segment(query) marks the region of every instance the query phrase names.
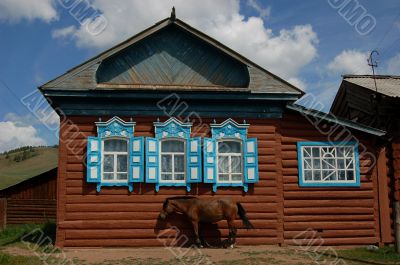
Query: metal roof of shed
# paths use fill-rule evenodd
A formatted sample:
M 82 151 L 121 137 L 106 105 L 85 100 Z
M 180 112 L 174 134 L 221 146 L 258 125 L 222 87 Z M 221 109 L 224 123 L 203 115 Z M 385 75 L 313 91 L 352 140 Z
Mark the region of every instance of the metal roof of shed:
M 400 76 L 388 75 L 375 75 L 375 79 L 372 75 L 344 75 L 343 80 L 368 89 L 375 91 L 377 90 L 380 93 L 390 97 L 400 97 Z M 376 81 L 376 88 L 375 86 L 375 82 Z

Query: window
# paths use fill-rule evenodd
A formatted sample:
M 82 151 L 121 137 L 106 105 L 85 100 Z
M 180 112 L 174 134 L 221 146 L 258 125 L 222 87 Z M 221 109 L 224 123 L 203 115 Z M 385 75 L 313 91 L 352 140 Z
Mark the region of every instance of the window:
M 358 149 L 356 143 L 324 143 L 303 142 L 299 143 L 298 142 L 300 186 L 359 186 L 359 172 Z
M 161 150 L 160 154 L 161 158 L 161 182 L 180 182 L 185 181 L 185 143 L 180 140 L 168 140 L 161 140 Z
M 109 181 L 123 181 L 127 182 L 128 178 L 128 143 L 126 140 L 118 139 L 108 139 L 103 141 L 103 165 L 102 180 Z
M 129 191 L 133 191 L 133 183 L 139 182 L 143 182 L 144 178 L 144 137 L 133 137 L 134 131 L 135 121 L 126 122 L 117 117 L 114 117 L 106 122 L 99 121 L 95 123 L 97 127 L 97 136 L 88 136 L 87 142 L 86 179 L 88 183 L 96 183 L 98 192 L 105 186 L 127 186 Z
M 189 122 L 184 122 L 172 117 L 164 122 L 154 122 L 155 132 L 155 137 L 146 137 L 146 183 L 154 183 L 156 192 L 163 186 L 177 186 L 186 187 L 187 192 L 191 190 L 191 183 L 201 182 L 202 178 L 201 141 L 200 137 L 191 138 L 191 130 L 192 124 Z
M 213 183 L 213 191 L 216 192 L 218 187 L 243 187 L 244 192 L 248 191 L 249 184 L 258 182 L 258 159 L 257 138 L 247 138 L 248 123 L 240 124 L 231 119 L 228 119 L 220 124 L 215 123 L 211 124 L 211 138 L 204 138 L 203 150 L 204 158 L 203 164 L 204 166 L 204 183 Z
M 243 162 L 242 151 L 242 143 L 238 141 L 226 140 L 218 142 L 218 182 L 242 182 L 242 166 Z

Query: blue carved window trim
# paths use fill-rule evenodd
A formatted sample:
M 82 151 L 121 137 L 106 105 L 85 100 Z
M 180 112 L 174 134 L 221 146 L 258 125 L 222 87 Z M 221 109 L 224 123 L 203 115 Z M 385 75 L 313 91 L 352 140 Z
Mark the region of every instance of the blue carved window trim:
M 155 132 L 155 138 L 147 137 L 146 140 L 146 183 L 155 183 L 155 190 L 158 192 L 161 186 L 185 186 L 188 192 L 191 190 L 191 183 L 201 182 L 201 138 L 199 137 L 191 138 L 191 131 L 192 123 L 188 122 L 182 122 L 172 116 L 171 118 L 164 122 L 154 122 Z M 184 167 L 185 171 L 185 180 L 181 181 L 165 181 L 161 180 L 161 143 L 168 140 L 179 140 L 184 142 L 184 157 L 185 163 Z
M 359 158 L 358 143 L 354 141 L 349 142 L 297 142 L 298 157 L 299 187 L 360 187 L 360 169 Z M 333 156 L 326 158 L 320 153 L 325 146 L 329 151 L 334 150 Z M 335 161 L 335 164 L 331 163 L 332 167 L 328 165 L 326 170 L 322 166 L 324 159 L 330 159 Z M 338 148 L 347 148 L 351 148 L 352 151 L 351 155 L 347 154 L 339 154 Z M 323 181 L 322 179 L 324 174 L 329 174 L 332 172 L 334 180 L 329 180 Z M 303 148 L 310 148 L 321 149 L 319 151 L 315 150 L 316 154 L 304 153 L 306 150 Z M 309 171 L 307 175 L 311 172 L 311 180 L 306 180 L 305 171 Z M 347 180 L 349 170 L 353 180 Z M 306 159 L 308 159 L 312 162 L 306 164 Z M 312 160 L 320 160 L 321 161 L 316 163 Z M 339 181 L 340 176 L 344 179 Z M 328 173 L 321 172 L 323 171 L 327 171 Z M 311 149 L 311 152 L 315 151 Z M 308 157 L 304 157 L 305 154 Z M 350 162 L 346 162 L 347 159 Z M 320 173 L 314 173 L 318 171 Z
M 213 183 L 213 191 L 216 192 L 218 187 L 243 187 L 244 192 L 248 192 L 248 183 L 257 183 L 259 178 L 258 173 L 258 161 L 257 138 L 247 138 L 249 124 L 244 123 L 240 124 L 229 118 L 220 124 L 216 123 L 211 124 L 211 131 L 212 137 L 204 139 L 203 151 L 204 157 L 204 183 Z M 242 181 L 220 181 L 219 177 L 218 160 L 219 156 L 218 154 L 219 150 L 218 143 L 222 141 L 233 141 L 241 143 L 241 157 Z
M 97 136 L 93 137 L 93 136 L 88 137 L 87 154 L 87 182 L 93 183 L 97 184 L 96 190 L 100 193 L 101 187 L 108 186 L 127 186 L 130 192 L 132 192 L 134 182 L 143 182 L 144 178 L 144 141 L 143 137 L 134 137 L 134 128 L 136 123 L 132 121 L 126 122 L 118 117 L 114 117 L 105 122 L 100 121 L 95 123 L 97 127 Z M 104 147 L 104 141 L 113 139 L 121 139 L 127 142 L 127 149 L 126 153 L 127 157 L 127 181 L 108 181 L 103 179 Z

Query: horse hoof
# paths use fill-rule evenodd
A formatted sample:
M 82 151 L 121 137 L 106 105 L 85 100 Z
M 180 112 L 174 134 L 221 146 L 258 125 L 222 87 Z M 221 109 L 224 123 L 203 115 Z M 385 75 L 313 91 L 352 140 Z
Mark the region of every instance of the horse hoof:
M 232 245 L 231 243 L 230 248 L 233 249 L 234 247 L 233 243 Z

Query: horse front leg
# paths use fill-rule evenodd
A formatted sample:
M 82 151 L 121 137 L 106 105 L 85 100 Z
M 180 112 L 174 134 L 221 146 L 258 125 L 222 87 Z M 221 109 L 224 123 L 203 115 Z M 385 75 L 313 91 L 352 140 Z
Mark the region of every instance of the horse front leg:
M 236 242 L 236 238 L 237 230 L 234 223 L 234 220 L 228 220 L 229 236 L 228 241 L 229 239 L 230 247 L 233 248 L 234 248 L 234 246 Z
M 202 243 L 199 236 L 198 221 L 193 220 L 192 223 L 196 239 L 195 241 L 197 246 L 202 248 L 202 246 L 203 248 Z

